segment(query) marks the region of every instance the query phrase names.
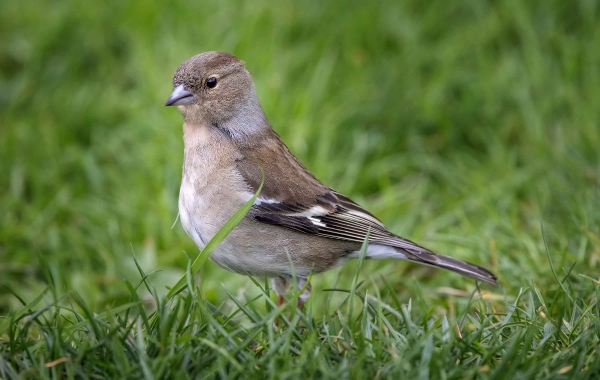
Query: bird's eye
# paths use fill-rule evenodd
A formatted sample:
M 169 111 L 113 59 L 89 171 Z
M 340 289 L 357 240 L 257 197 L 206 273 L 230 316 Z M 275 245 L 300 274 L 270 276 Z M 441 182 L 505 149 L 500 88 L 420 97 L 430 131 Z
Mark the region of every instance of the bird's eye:
M 206 82 L 206 86 L 209 88 L 214 88 L 217 84 L 217 78 L 213 77 L 209 77 Z

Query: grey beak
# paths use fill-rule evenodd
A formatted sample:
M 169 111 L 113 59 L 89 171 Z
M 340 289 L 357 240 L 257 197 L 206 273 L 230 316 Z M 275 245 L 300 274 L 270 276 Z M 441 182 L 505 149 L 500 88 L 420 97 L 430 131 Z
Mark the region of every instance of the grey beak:
M 186 89 L 185 89 L 183 85 L 180 85 L 175 88 L 165 104 L 165 106 L 177 106 L 193 103 L 197 100 L 194 97 L 192 92 Z

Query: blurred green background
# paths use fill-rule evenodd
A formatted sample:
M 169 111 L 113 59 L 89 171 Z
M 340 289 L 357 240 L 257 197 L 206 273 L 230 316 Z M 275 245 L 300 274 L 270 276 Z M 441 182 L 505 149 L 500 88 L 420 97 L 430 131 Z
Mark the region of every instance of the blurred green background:
M 139 278 L 132 259 L 133 252 L 147 272 L 160 269 L 152 278 L 159 291 L 174 284 L 197 249 L 175 220 L 182 161 L 182 119 L 176 110 L 162 107 L 172 89 L 171 77 L 180 62 L 205 50 L 228 51 L 244 60 L 254 79 L 261 103 L 272 124 L 293 151 L 321 180 L 367 207 L 397 233 L 440 252 L 478 263 L 496 271 L 504 288 L 487 288 L 491 292 L 512 294 L 535 281 L 542 289 L 554 281 L 542 237 L 542 224 L 547 237 L 548 251 L 561 278 L 576 261 L 572 281 L 582 281 L 580 274 L 598 278 L 600 265 L 600 9 L 597 1 L 401 1 L 347 2 L 197 1 L 37 1 L 0 3 L 0 280 L 28 300 L 45 286 L 46 278 L 39 261 L 47 262 L 61 290 L 76 290 L 97 310 L 129 299 L 122 278 Z M 418 291 L 434 304 L 444 305 L 445 287 L 471 289 L 474 283 L 452 273 L 388 261 L 365 263 L 361 277 L 390 283 L 405 300 Z M 203 292 L 212 302 L 225 299 L 223 286 L 234 293 L 252 283 L 247 278 L 225 272 L 211 263 L 203 271 Z M 343 285 L 355 264 L 314 279 L 316 307 L 325 288 L 340 278 Z M 5 312 L 18 302 L 4 290 L 0 290 L 0 311 Z

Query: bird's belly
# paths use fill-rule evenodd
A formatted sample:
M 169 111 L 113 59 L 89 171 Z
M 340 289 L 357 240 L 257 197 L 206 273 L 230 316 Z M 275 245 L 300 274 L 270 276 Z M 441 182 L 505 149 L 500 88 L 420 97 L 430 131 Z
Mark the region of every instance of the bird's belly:
M 244 190 L 236 191 L 226 180 L 221 178 L 219 185 L 201 181 L 197 178 L 193 180 L 184 176 L 181 185 L 178 205 L 180 221 L 186 233 L 190 236 L 200 249 L 203 249 L 206 244 L 219 230 L 227 221 L 244 203 L 252 194 L 245 194 Z
M 300 260 L 297 258 L 307 258 L 315 254 L 324 254 L 316 250 L 312 252 L 304 252 L 305 248 L 295 244 L 294 239 L 287 238 L 287 230 L 273 231 L 269 226 L 265 229 L 257 228 L 248 228 L 248 224 L 254 225 L 255 223 L 246 216 L 214 250 L 209 258 L 224 269 L 236 273 L 248 275 L 274 277 L 282 275 L 290 275 L 294 272 L 300 276 L 307 276 L 313 269 L 318 272 L 322 271 L 317 268 L 318 264 L 310 260 Z M 185 196 L 180 196 L 179 206 L 180 220 L 184 229 L 201 250 L 220 228 L 224 222 L 218 225 L 206 221 L 202 213 L 192 212 L 186 205 Z M 293 271 L 290 258 L 294 266 Z M 247 231 L 252 231 L 250 236 Z M 199 206 L 195 205 L 197 211 Z M 289 258 L 286 251 L 290 254 Z
M 210 257 L 214 262 L 224 269 L 236 273 L 249 275 L 273 277 L 290 272 L 291 267 L 288 261 L 277 260 L 273 260 L 273 251 L 268 252 L 260 247 L 253 246 L 250 242 L 240 242 L 240 237 L 237 229 L 234 229 L 226 239 L 214 249 Z M 181 200 L 180 203 L 180 218 L 183 228 L 201 250 L 218 230 L 202 222 L 198 216 L 192 215 L 185 207 L 181 207 Z M 283 247 L 279 256 L 285 256 L 285 252 Z
M 346 243 L 319 237 L 312 237 L 276 226 L 267 225 L 256 221 L 250 216 L 246 216 L 222 243 L 216 248 L 211 257 L 218 265 L 227 270 L 238 273 L 258 276 L 275 277 L 295 274 L 300 277 L 307 277 L 311 272 L 318 273 L 332 269 L 347 262 L 351 257 L 346 257 L 346 252 L 357 249 L 354 243 Z
M 203 249 L 210 240 L 242 205 L 249 199 L 252 194 L 248 193 L 241 197 L 234 198 L 233 194 L 244 194 L 243 190 L 232 192 L 232 185 L 224 183 L 227 179 L 222 177 L 220 182 L 221 186 L 215 187 L 199 185 L 200 181 L 196 180 L 193 184 L 187 178 L 183 178 L 181 186 L 178 205 L 180 222 L 186 232 L 199 248 Z M 274 252 L 263 245 L 273 239 L 273 235 L 254 230 L 260 237 L 249 235 L 242 231 L 253 231 L 246 226 L 242 226 L 248 223 L 246 217 L 213 251 L 210 258 L 222 268 L 232 272 L 249 275 L 273 277 L 290 272 L 290 266 L 285 253 L 285 247 L 277 250 L 278 260 L 273 260 Z M 257 240 L 262 243 L 256 245 Z
M 320 237 L 313 237 L 276 226 L 267 225 L 256 221 L 250 216 L 246 216 L 211 254 L 211 259 L 221 267 L 232 272 L 249 275 L 273 277 L 283 275 L 290 275 L 295 272 L 299 276 L 307 276 L 312 272 L 322 272 L 340 265 L 349 259 L 345 257 L 346 253 L 359 249 L 360 243 L 344 243 Z M 231 194 L 243 194 L 243 190 L 230 192 L 233 186 L 221 178 L 221 186 L 198 186 L 198 180 L 193 184 L 184 177 L 180 190 L 179 205 L 180 220 L 184 229 L 201 250 L 227 221 L 253 194 L 247 193 L 242 197 L 235 198 Z
M 228 242 L 224 242 L 215 249 L 210 258 L 222 268 L 235 273 L 264 277 L 273 277 L 290 273 L 291 266 L 287 263 L 280 263 L 270 259 L 270 252 L 265 252 L 258 249 L 248 249 L 248 247 L 229 244 Z

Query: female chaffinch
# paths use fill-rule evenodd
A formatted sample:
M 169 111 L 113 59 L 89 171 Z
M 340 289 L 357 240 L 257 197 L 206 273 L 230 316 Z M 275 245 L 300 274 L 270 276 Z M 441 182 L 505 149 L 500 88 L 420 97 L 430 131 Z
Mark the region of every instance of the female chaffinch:
M 299 287 L 305 289 L 299 298 L 299 308 L 310 295 L 310 286 L 306 282 L 310 273 L 320 273 L 339 266 L 359 256 L 361 245 L 369 232 L 366 259 L 400 259 L 450 270 L 469 277 L 495 284 L 498 278 L 490 271 L 470 263 L 438 254 L 390 232 L 377 218 L 350 199 L 323 184 L 300 163 L 270 125 L 260 105 L 251 76 L 241 60 L 230 54 L 221 52 L 205 52 L 186 60 L 176 71 L 173 78 L 174 91 L 166 102 L 166 106 L 177 106 L 184 119 L 184 159 L 179 201 L 180 220 L 186 232 L 201 249 L 239 208 L 253 196 L 263 180 L 261 169 L 265 170 L 263 188 L 250 211 L 213 252 L 211 258 L 224 269 L 241 274 L 270 277 L 281 301 L 291 282 L 293 264 Z

